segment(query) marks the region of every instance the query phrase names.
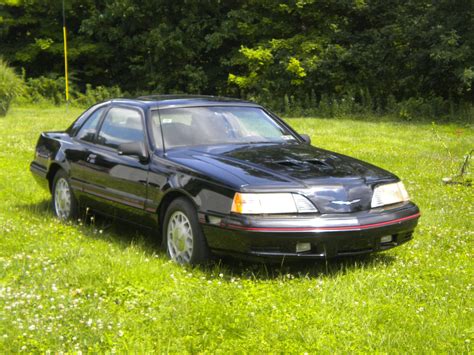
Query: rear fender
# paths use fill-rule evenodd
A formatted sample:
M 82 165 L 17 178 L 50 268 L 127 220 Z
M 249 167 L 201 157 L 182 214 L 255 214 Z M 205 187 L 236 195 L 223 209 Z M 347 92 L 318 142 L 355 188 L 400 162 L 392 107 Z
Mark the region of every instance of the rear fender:
M 68 175 L 70 171 L 70 167 L 65 155 L 65 146 L 70 145 L 69 137 L 66 133 L 60 132 L 43 132 L 40 136 L 37 143 L 35 151 L 35 157 L 33 164 L 45 170 L 47 179 L 51 190 L 52 180 L 54 176 L 59 169 L 64 169 Z

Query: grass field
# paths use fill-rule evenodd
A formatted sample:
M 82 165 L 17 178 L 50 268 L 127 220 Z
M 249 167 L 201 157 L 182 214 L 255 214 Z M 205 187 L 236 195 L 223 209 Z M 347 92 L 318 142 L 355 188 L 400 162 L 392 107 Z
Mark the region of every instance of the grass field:
M 413 199 L 421 207 L 422 217 L 413 241 L 399 248 L 373 256 L 289 265 L 264 265 L 225 260 L 204 268 L 185 268 L 169 262 L 150 236 L 129 226 L 104 220 L 65 224 L 59 223 L 53 216 L 49 206 L 50 196 L 36 185 L 28 169 L 39 133 L 44 130 L 64 129 L 81 111 L 70 108 L 66 116 L 64 108 L 40 109 L 14 107 L 7 117 L 0 119 L 0 346 L 1 352 L 80 351 L 238 352 L 453 352 L 472 352 L 474 318 L 473 305 L 473 245 L 474 198 L 472 187 L 442 184 L 441 178 L 455 174 L 464 154 L 474 146 L 473 127 L 454 125 L 433 126 L 429 123 L 373 122 L 345 119 L 288 119 L 297 130 L 311 135 L 314 145 L 351 155 L 390 170 L 403 179 Z

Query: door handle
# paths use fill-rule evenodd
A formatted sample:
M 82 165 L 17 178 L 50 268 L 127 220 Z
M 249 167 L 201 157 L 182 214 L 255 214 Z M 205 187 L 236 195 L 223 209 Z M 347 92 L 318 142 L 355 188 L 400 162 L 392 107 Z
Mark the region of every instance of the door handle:
M 90 154 L 86 159 L 87 162 L 91 163 L 95 163 L 95 162 L 97 155 L 95 154 Z

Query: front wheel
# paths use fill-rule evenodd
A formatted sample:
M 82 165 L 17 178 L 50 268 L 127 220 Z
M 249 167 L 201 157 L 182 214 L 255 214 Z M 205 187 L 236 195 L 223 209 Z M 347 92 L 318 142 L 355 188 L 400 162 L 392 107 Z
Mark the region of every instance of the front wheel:
M 166 212 L 164 220 L 163 231 L 163 236 L 166 238 L 165 243 L 168 256 L 174 261 L 180 264 L 186 264 L 195 265 L 203 262 L 208 258 L 209 254 L 207 244 L 198 221 L 195 207 L 189 201 L 184 198 L 178 198 L 171 203 Z
M 78 206 L 77 202 L 73 194 L 69 180 L 67 174 L 63 170 L 59 170 L 54 177 L 52 191 L 52 203 L 54 212 L 57 217 L 61 220 L 67 220 L 75 218 L 77 216 Z

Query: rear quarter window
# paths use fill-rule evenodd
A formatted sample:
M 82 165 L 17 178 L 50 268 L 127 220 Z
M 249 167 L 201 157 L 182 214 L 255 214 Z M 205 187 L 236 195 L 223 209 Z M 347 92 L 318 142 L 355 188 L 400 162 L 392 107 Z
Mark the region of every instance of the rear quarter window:
M 93 142 L 95 137 L 100 119 L 106 107 L 101 107 L 92 113 L 80 129 L 76 136 L 76 138 L 89 142 Z

